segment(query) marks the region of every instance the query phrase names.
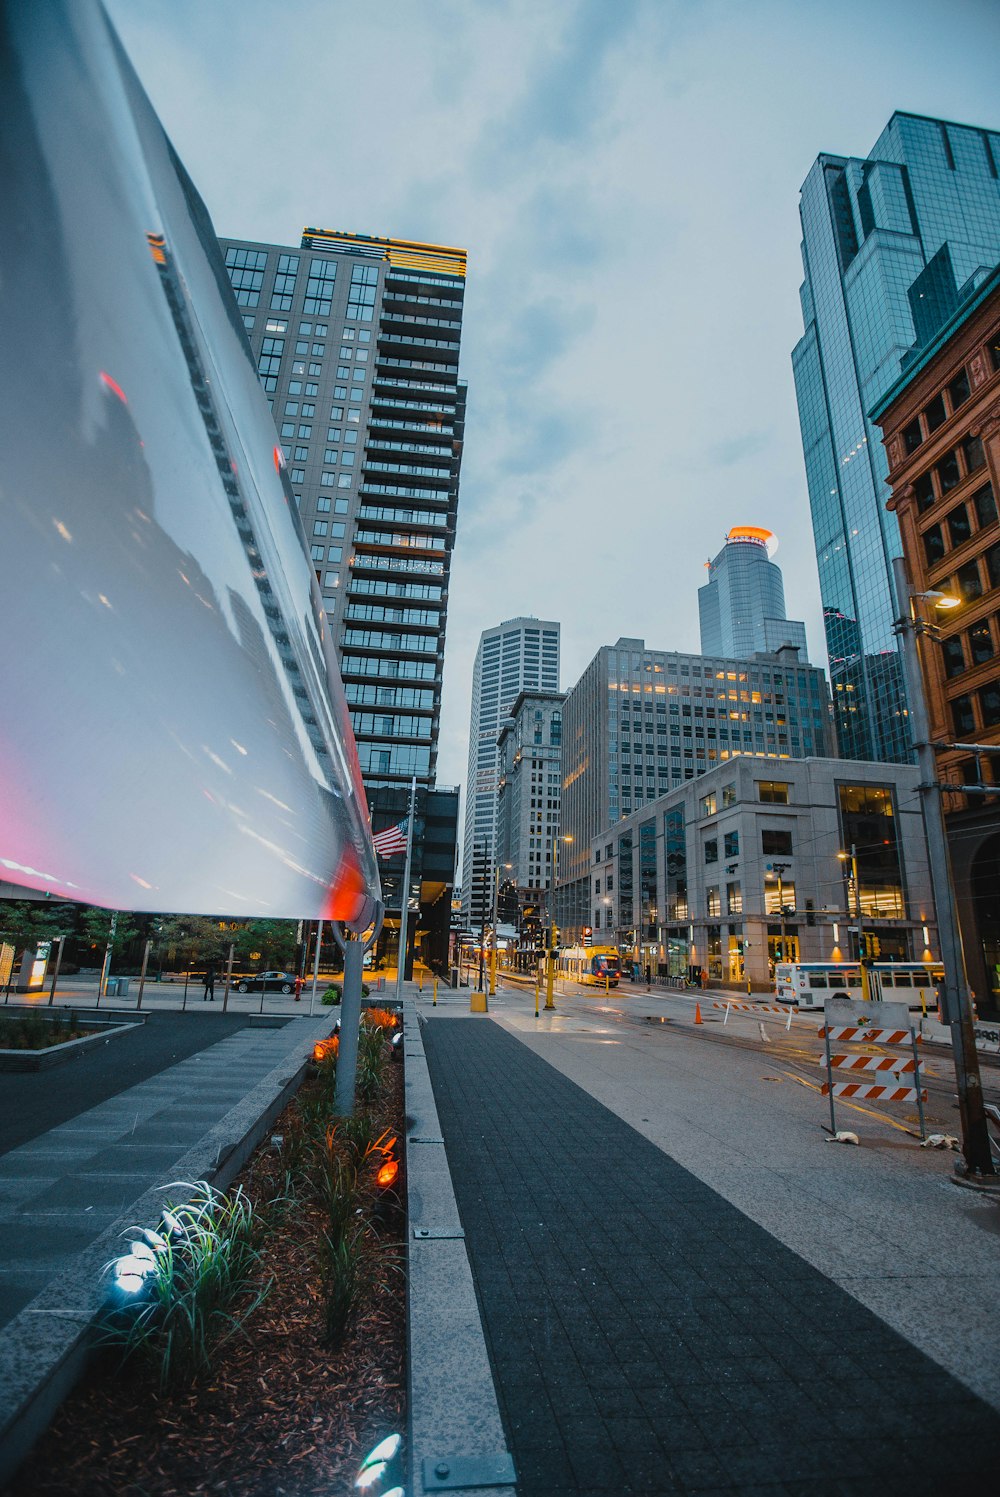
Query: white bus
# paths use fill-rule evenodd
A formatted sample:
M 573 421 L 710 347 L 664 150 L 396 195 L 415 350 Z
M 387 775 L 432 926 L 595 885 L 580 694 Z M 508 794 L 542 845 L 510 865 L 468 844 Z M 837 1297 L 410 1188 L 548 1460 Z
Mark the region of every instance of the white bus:
M 803 1009 L 822 1009 L 827 998 L 840 996 L 854 1001 L 862 998 L 861 969 L 857 962 L 837 963 L 777 963 L 775 969 L 776 994 L 778 1001 Z M 869 969 L 872 1000 L 884 998 L 888 1001 L 905 1002 L 911 1010 L 936 1009 L 938 987 L 943 981 L 943 968 L 938 964 L 877 962 Z

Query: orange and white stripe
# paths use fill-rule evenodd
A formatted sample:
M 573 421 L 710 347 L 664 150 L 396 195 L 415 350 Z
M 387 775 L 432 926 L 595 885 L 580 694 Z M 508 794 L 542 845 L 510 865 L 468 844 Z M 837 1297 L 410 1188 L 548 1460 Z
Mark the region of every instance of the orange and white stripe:
M 721 1009 L 748 1012 L 754 1014 L 762 1013 L 787 1015 L 789 1011 L 788 1007 L 781 1006 L 733 1001 L 724 1003 L 716 1001 L 712 1006 L 717 1009 Z
M 927 1100 L 927 1091 L 915 1088 L 890 1086 L 857 1082 L 835 1082 L 832 1087 L 825 1081 L 821 1088 L 822 1095 L 829 1095 L 832 1089 L 833 1097 L 878 1100 L 889 1102 L 914 1102 Z
M 843 1042 L 854 1042 L 877 1043 L 889 1045 L 901 1045 L 910 1043 L 913 1032 L 908 1029 L 894 1030 L 853 1026 L 844 1026 L 828 1028 L 824 1026 L 818 1030 L 819 1036 Z M 920 1042 L 921 1036 L 917 1034 L 916 1039 Z
M 861 1055 L 835 1054 L 830 1057 L 830 1066 L 839 1069 L 875 1071 L 890 1071 L 894 1073 L 913 1073 L 916 1069 L 917 1063 L 913 1058 L 891 1057 L 870 1057 Z M 825 1065 L 825 1059 L 819 1058 L 818 1065 Z

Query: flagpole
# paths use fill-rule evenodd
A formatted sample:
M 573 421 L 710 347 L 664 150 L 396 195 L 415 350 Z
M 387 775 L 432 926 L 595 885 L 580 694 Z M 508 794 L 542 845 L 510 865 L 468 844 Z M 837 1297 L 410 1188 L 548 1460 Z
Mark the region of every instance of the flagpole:
M 405 970 L 408 904 L 415 806 L 416 776 L 411 779 L 410 807 L 408 816 L 405 864 L 402 890 L 399 941 L 399 951 L 397 963 L 396 996 L 397 1002 L 401 1001 L 401 987 Z

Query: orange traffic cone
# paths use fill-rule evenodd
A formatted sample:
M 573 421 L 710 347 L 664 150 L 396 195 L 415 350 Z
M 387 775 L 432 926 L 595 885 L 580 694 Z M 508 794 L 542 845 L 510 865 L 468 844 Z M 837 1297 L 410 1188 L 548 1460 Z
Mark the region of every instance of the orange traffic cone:
M 700 1003 L 696 1002 L 696 1008 L 694 1021 L 695 1025 L 702 1025 L 703 1021 L 700 1007 Z

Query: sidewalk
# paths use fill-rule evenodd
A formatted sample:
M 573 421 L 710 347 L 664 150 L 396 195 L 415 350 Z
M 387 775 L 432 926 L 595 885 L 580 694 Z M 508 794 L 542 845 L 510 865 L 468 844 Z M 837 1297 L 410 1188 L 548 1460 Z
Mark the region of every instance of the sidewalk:
M 840 1259 L 844 1287 L 700 1178 L 700 1157 L 750 1204 L 760 1197 L 781 1237 L 808 1241 L 836 1229 L 839 1198 L 862 1193 L 871 1228 L 866 1257 L 853 1255 L 855 1272 L 891 1291 L 893 1270 L 912 1276 L 923 1261 L 925 1303 L 935 1296 L 935 1250 L 925 1222 L 913 1221 L 914 1252 L 900 1259 L 894 1199 L 880 1204 L 881 1167 L 892 1155 L 823 1148 L 818 1122 L 807 1152 L 821 1195 L 828 1170 L 834 1185 L 827 1206 L 788 1189 L 780 1132 L 755 1168 L 741 1156 L 738 1130 L 725 1151 L 718 1136 L 720 1102 L 731 1130 L 748 1114 L 737 1087 L 723 1097 L 699 1073 L 722 1065 L 718 1047 L 660 1032 L 660 1070 L 650 1064 L 635 1087 L 636 1057 L 650 1054 L 650 1035 L 624 1043 L 599 1025 L 529 1020 L 523 998 L 474 1019 L 422 1006 L 425 1046 L 500 1400 L 523 1497 L 576 1497 L 610 1491 L 640 1493 L 947 1493 L 994 1470 L 1000 1415 L 949 1372 L 851 1292 L 848 1256 Z M 947 1180 L 939 1156 L 920 1155 L 915 1166 L 915 1195 L 944 1191 L 943 1221 L 954 1221 L 955 1252 L 971 1244 L 966 1297 L 980 1302 L 997 1262 L 992 1203 L 970 1202 Z M 541 1057 L 558 1052 L 558 1063 L 601 1088 L 616 1107 L 645 1110 L 639 1122 L 660 1135 L 658 1147 Z M 781 1098 L 793 1133 L 809 1093 L 760 1091 Z M 724 1063 L 754 1068 L 754 1082 L 767 1062 L 738 1051 Z M 992 1366 L 974 1368 L 979 1383 L 996 1387 L 995 1340 Z M 943 1343 L 942 1359 L 961 1366 L 962 1346 Z M 688 1167 L 670 1156 L 674 1131 Z M 860 1232 L 845 1207 L 845 1237 Z

